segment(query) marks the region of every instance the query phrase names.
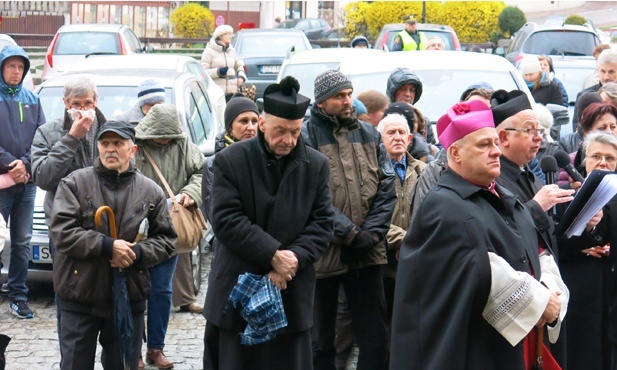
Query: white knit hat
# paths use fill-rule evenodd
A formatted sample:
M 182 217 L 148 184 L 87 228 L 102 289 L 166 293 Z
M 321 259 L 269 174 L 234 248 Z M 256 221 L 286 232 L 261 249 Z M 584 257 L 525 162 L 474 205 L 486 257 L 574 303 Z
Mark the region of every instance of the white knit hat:
M 233 30 L 232 26 L 228 25 L 220 25 L 215 29 L 213 35 L 212 33 L 212 38 L 216 40 L 217 39 L 224 34 L 228 33 L 232 33 L 233 35 Z
M 152 104 L 165 102 L 166 95 L 165 94 L 165 89 L 160 83 L 155 80 L 151 79 L 147 79 L 140 84 L 138 88 L 138 99 L 140 107 L 146 104 Z
M 542 71 L 541 65 L 539 60 L 537 56 L 533 56 L 529 55 L 530 56 L 525 56 L 521 61 L 519 65 L 520 72 L 524 75 L 538 72 Z

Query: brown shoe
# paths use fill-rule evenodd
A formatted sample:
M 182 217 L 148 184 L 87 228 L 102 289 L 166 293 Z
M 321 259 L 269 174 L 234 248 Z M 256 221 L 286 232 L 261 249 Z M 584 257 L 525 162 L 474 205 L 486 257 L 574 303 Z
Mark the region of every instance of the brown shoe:
M 160 369 L 171 369 L 175 366 L 163 353 L 162 349 L 148 349 L 147 351 L 146 362 L 149 364 L 154 364 Z
M 138 362 L 138 370 L 144 370 L 145 368 L 145 366 L 143 362 L 141 354 L 140 354 Z
M 203 306 L 200 305 L 194 302 L 195 303 L 193 303 L 186 305 L 180 306 L 180 311 L 183 312 L 197 313 L 196 314 L 202 313 L 203 310 Z

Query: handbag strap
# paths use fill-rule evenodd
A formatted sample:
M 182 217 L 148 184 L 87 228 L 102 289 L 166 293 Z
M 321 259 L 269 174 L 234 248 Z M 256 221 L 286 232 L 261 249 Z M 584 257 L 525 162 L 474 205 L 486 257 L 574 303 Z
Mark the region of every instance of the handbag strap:
M 169 195 L 171 199 L 174 204 L 178 204 L 177 199 L 176 201 L 175 196 L 161 172 L 157 165 L 149 153 L 145 148 L 141 147 L 141 148 L 144 152 L 152 165 L 155 171 L 159 177 Z

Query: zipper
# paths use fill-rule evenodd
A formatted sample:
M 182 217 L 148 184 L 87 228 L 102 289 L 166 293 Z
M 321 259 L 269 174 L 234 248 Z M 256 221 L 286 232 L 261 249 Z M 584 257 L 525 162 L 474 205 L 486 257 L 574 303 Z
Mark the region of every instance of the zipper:
M 18 102 L 20 117 L 20 123 L 23 123 L 24 121 L 24 117 L 22 103 L 21 101 L 19 102 Z
M 132 214 L 126 219 L 122 221 L 121 225 L 120 225 L 121 227 L 126 225 L 134 218 L 139 214 L 140 214 L 145 210 L 147 206 L 147 202 L 144 202 L 141 207 Z

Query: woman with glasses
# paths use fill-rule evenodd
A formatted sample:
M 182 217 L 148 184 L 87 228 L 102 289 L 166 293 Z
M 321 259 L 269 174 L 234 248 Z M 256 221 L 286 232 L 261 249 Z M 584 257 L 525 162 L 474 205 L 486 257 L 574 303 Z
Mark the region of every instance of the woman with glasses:
M 560 268 L 563 279 L 570 291 L 570 298 L 566 322 L 567 361 L 568 369 L 607 369 L 611 359 L 608 339 L 609 317 L 610 295 L 612 294 L 609 288 L 615 273 L 610 271 L 614 261 L 609 260 L 610 248 L 607 242 L 611 240 L 612 229 L 605 227 L 608 213 L 605 208 L 603 214 L 596 215 L 596 220 L 603 216 L 602 222 L 593 228 L 588 227 L 581 236 L 559 240 Z M 604 131 L 593 131 L 586 135 L 580 150 L 584 155 L 581 172 L 585 177 L 594 170 L 613 171 L 617 170 L 617 137 L 612 133 Z M 614 203 L 613 208 L 617 207 L 617 201 L 613 200 L 609 205 Z

